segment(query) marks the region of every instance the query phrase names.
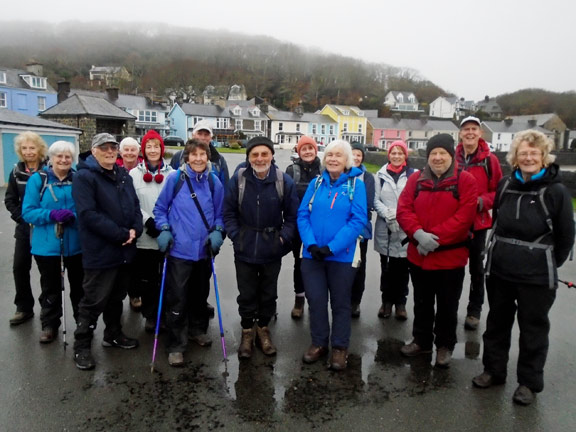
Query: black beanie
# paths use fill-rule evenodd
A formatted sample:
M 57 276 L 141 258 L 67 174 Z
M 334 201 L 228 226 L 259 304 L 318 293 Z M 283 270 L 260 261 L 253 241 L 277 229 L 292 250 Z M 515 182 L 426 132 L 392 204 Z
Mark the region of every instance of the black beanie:
M 356 142 L 352 142 L 351 145 L 352 150 L 360 150 L 362 153 L 362 161 L 364 161 L 365 155 L 365 148 L 363 144 L 359 142 L 355 141 Z
M 454 146 L 455 142 L 451 135 L 447 134 L 439 134 L 434 136 L 428 141 L 426 149 L 426 157 L 428 158 L 432 150 L 436 148 L 440 147 L 446 150 L 450 154 L 452 158 L 454 158 L 455 150 Z
M 268 147 L 271 151 L 273 155 L 274 153 L 274 143 L 268 138 L 264 136 L 258 136 L 260 137 L 255 137 L 249 140 L 246 145 L 246 155 L 248 156 L 251 151 L 255 146 L 264 145 Z

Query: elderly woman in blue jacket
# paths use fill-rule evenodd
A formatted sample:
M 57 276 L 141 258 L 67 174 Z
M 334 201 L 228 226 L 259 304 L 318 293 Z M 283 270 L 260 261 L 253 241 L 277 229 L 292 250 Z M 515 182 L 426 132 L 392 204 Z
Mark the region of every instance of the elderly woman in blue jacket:
M 183 156 L 186 163 L 178 170 L 169 175 L 153 210 L 156 228 L 161 231 L 157 240 L 161 252 L 169 251 L 166 281 L 166 325 L 168 329 L 168 360 L 170 365 L 176 367 L 183 366 L 185 352 L 189 338 L 201 346 L 211 346 L 211 340 L 207 334 L 209 317 L 206 305 L 210 287 L 211 267 L 210 256 L 218 253 L 223 241 L 223 230 L 222 211 L 224 196 L 224 189 L 219 179 L 211 172 L 209 162 L 210 154 L 209 145 L 196 139 L 190 139 L 186 145 Z
M 309 306 L 312 344 L 302 358 L 305 363 L 313 363 L 328 353 L 329 341 L 332 347 L 332 353 L 329 365 L 334 370 L 342 370 L 346 368 L 351 325 L 351 291 L 356 271 L 357 262 L 354 262 L 357 249 L 356 242 L 367 222 L 367 205 L 365 184 L 358 177 L 363 173 L 360 169 L 353 167 L 353 156 L 350 144 L 342 140 L 335 140 L 326 147 L 323 163 L 326 169 L 317 180 L 311 182 L 298 210 L 298 226 L 303 244 L 302 271 L 306 296 Z M 332 314 L 332 330 L 330 326 L 328 312 L 328 301 L 329 297 Z
M 31 238 L 31 249 L 40 273 L 41 297 L 40 295 L 42 332 L 40 338 L 40 343 L 51 343 L 55 338 L 61 325 L 62 305 L 61 255 L 67 271 L 70 288 L 70 295 L 74 318 L 77 318 L 79 302 L 83 295 L 82 281 L 83 276 L 82 258 L 77 226 L 75 205 L 72 195 L 72 182 L 75 171 L 71 167 L 77 153 L 74 144 L 64 141 L 55 141 L 48 150 L 50 164 L 32 176 L 26 186 L 22 210 L 22 218 L 33 226 Z

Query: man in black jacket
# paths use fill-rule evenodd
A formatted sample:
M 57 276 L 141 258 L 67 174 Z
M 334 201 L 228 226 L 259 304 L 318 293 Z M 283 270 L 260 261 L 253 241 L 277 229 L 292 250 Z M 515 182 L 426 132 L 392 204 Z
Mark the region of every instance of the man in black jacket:
M 72 192 L 78 214 L 79 230 L 83 256 L 84 278 L 83 284 L 84 296 L 79 305 L 78 321 L 75 333 L 74 356 L 76 366 L 83 370 L 93 369 L 95 365 L 91 352 L 91 343 L 98 319 L 101 313 L 105 324 L 103 346 L 130 349 L 138 346 L 138 341 L 123 335 L 121 324 L 122 304 L 125 297 L 130 275 L 129 266 L 136 254 L 136 238 L 142 234 L 143 228 L 139 202 L 130 176 L 127 171 L 118 167 L 115 163 L 118 149 L 118 144 L 114 137 L 106 132 L 93 136 L 91 155 L 78 164 L 78 172 L 75 177 Z

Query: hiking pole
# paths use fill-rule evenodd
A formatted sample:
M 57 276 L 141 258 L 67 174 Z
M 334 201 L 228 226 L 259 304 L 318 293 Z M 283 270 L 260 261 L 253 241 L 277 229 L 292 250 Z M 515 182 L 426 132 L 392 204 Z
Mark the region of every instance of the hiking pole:
M 564 284 L 569 288 L 574 288 L 576 285 L 572 282 L 562 280 L 558 279 L 558 281 Z
M 227 357 L 225 341 L 222 320 L 222 316 L 220 302 L 219 292 L 218 287 L 217 276 L 215 270 L 214 258 L 211 253 L 211 263 L 213 275 L 214 285 L 218 315 L 219 324 L 221 340 L 223 355 L 225 363 L 227 361 Z
M 389 254 L 390 250 L 391 234 L 392 233 L 390 229 L 391 228 L 387 228 L 388 239 L 387 240 L 387 251 L 386 256 L 385 271 L 388 271 L 389 267 Z
M 60 253 L 61 275 L 61 298 L 62 306 L 63 328 L 62 334 L 63 336 L 63 347 L 65 351 L 67 346 L 66 337 L 67 332 L 66 327 L 66 309 L 65 305 L 66 301 L 65 294 L 65 275 L 64 252 L 64 227 L 62 223 L 57 223 L 57 235 L 60 240 Z
M 164 258 L 162 274 L 160 293 L 159 298 L 159 302 L 157 316 L 155 331 L 153 347 L 152 359 L 151 366 L 151 372 L 154 372 L 154 368 L 157 346 L 160 325 L 161 321 L 161 317 L 163 300 L 165 285 L 166 272 L 167 264 L 168 251 L 167 250 Z

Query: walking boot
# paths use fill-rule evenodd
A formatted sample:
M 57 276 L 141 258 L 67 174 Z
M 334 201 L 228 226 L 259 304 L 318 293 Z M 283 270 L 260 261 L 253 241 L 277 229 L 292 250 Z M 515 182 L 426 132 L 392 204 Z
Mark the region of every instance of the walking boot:
M 252 354 L 254 338 L 254 329 L 253 328 L 249 329 L 242 329 L 242 336 L 240 345 L 238 349 L 238 357 L 241 359 L 247 359 L 251 358 Z
M 331 356 L 329 364 L 331 369 L 335 371 L 340 371 L 345 369 L 347 365 L 348 351 L 346 348 L 339 348 L 333 347 Z
M 39 341 L 39 342 L 43 344 L 47 344 L 53 342 L 56 336 L 57 332 L 53 328 L 49 327 L 45 327 L 42 331 Z
M 10 318 L 9 322 L 11 326 L 19 325 L 25 322 L 30 319 L 34 316 L 34 312 L 29 312 L 17 311 L 12 318 Z
M 276 355 L 276 348 L 272 342 L 268 326 L 262 327 L 257 326 L 256 329 L 257 333 L 256 338 L 256 344 L 262 351 L 265 355 L 270 356 Z
M 303 356 L 303 363 L 311 364 L 317 361 L 321 358 L 327 355 L 328 351 L 328 347 L 319 346 L 321 347 L 311 345 Z
M 291 312 L 291 317 L 294 319 L 301 319 L 303 315 L 304 308 L 305 298 L 304 296 L 298 296 L 298 294 L 295 298 L 295 303 L 293 308 Z
M 360 304 L 356 303 L 353 303 L 351 306 L 351 317 L 354 318 L 359 318 L 360 316 L 361 311 L 360 310 Z
M 480 322 L 479 318 L 476 317 L 471 315 L 468 315 L 465 320 L 464 326 L 466 330 L 470 330 L 473 331 L 477 330 L 478 327 Z
M 406 321 L 407 319 L 407 313 L 406 308 L 404 304 L 397 304 L 395 310 L 395 316 L 396 320 L 402 321 Z
M 378 312 L 378 317 L 380 318 L 384 318 L 386 319 L 390 317 L 392 312 L 392 303 L 383 303 Z

